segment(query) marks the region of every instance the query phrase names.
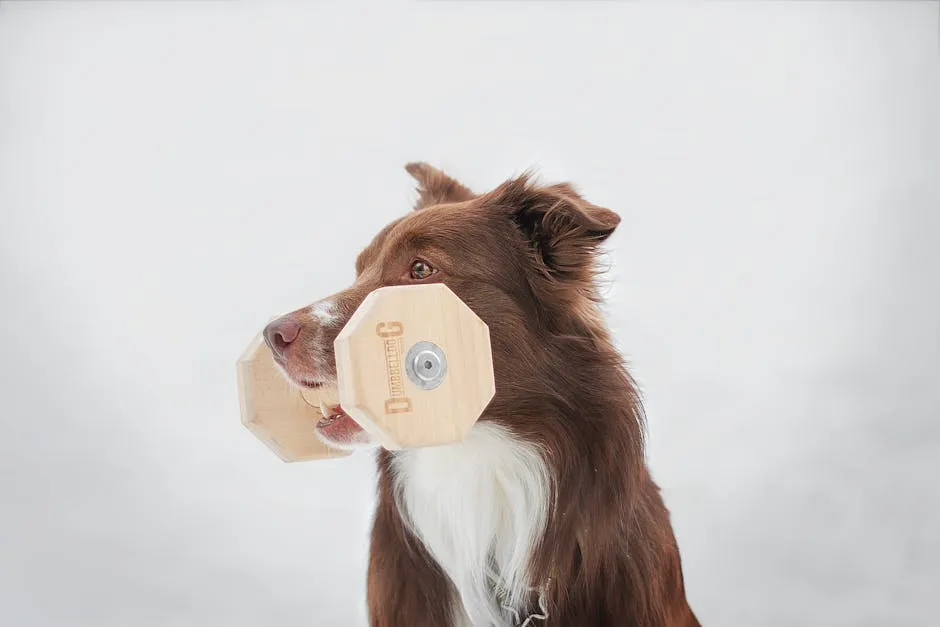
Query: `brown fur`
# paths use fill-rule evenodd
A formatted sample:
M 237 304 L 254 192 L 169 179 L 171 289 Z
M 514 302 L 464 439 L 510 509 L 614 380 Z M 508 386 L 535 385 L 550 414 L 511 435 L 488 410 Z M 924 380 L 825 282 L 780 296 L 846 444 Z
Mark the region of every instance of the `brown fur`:
M 692 627 L 699 625 L 686 600 L 680 558 L 668 513 L 644 460 L 643 413 L 638 393 L 599 313 L 596 283 L 598 249 L 621 221 L 614 212 L 589 203 L 569 184 L 539 185 L 527 174 L 506 182 L 487 194 L 478 195 L 428 164 L 410 164 L 406 168 L 419 182 L 416 210 L 385 227 L 357 258 L 355 285 L 336 297 L 346 318 L 369 292 L 379 286 L 410 283 L 409 269 L 414 258 L 425 260 L 437 270 L 427 281 L 443 281 L 490 326 L 497 393 L 481 420 L 495 420 L 545 451 L 553 482 L 553 500 L 544 537 L 531 559 L 530 582 L 550 582 L 547 593 L 549 619 L 533 623 L 550 627 L 615 626 Z M 368 603 L 372 627 L 425 627 L 451 625 L 455 590 L 418 539 L 407 530 L 393 496 L 389 451 L 378 453 L 378 504 L 372 533 L 368 580 Z M 529 611 L 538 610 L 534 596 Z

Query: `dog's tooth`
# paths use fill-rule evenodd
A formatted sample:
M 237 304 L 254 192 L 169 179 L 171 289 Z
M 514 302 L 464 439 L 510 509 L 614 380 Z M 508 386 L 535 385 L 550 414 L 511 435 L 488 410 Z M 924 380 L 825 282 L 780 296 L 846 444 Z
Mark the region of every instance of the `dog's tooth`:
M 330 418 L 330 410 L 327 404 L 321 399 L 319 406 L 319 410 L 324 418 Z

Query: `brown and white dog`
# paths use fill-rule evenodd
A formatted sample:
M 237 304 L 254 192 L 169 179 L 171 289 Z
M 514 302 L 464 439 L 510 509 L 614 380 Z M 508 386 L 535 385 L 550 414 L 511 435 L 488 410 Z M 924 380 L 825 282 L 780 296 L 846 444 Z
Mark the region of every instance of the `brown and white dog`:
M 356 281 L 348 289 L 277 319 L 265 329 L 265 337 L 283 371 L 298 385 L 321 390 L 323 418 L 317 426 L 319 436 L 336 447 L 361 448 L 377 446 L 339 407 L 335 390 L 333 339 L 367 294 L 380 286 L 443 281 L 490 326 L 497 394 L 466 440 L 457 444 L 397 451 L 378 450 L 378 501 L 372 532 L 367 582 L 368 608 L 372 627 L 505 626 L 517 627 L 660 626 L 690 627 L 699 625 L 686 599 L 680 557 L 668 514 L 644 459 L 643 413 L 637 390 L 599 312 L 596 283 L 598 249 L 621 221 L 617 213 L 586 202 L 570 184 L 540 185 L 527 175 L 509 180 L 486 194 L 477 194 L 427 163 L 411 163 L 405 168 L 419 183 L 415 210 L 385 226 L 356 259 Z

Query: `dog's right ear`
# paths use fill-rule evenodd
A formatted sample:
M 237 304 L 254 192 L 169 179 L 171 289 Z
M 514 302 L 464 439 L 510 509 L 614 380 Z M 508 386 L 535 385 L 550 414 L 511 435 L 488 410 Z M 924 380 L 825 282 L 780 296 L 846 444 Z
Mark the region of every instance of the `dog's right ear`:
M 406 170 L 418 183 L 417 189 L 419 196 L 413 209 L 418 210 L 437 204 L 470 200 L 476 196 L 471 190 L 458 182 L 440 170 L 424 162 L 412 162 L 405 165 Z

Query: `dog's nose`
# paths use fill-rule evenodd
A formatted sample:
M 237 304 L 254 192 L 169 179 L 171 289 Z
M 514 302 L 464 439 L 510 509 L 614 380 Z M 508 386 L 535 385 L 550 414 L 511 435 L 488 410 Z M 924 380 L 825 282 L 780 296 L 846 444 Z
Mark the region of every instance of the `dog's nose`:
M 301 329 L 301 324 L 289 316 L 284 316 L 273 321 L 266 326 L 263 332 L 264 339 L 269 348 L 278 358 L 284 358 L 284 352 L 291 343 L 297 339 Z

